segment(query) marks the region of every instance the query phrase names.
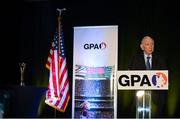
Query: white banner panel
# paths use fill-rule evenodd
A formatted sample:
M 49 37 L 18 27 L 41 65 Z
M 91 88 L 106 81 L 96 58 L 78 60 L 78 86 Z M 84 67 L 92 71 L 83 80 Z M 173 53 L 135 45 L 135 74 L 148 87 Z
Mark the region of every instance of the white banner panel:
M 137 90 L 141 89 L 146 90 L 168 90 L 168 70 L 133 70 L 127 71 L 117 71 L 118 91 L 119 90 Z
M 94 26 L 92 27 L 75 27 L 74 30 L 74 54 L 75 52 L 74 60 L 76 64 L 86 65 L 91 66 L 103 66 L 108 65 L 112 66 L 115 65 L 115 59 L 112 58 L 116 58 L 117 53 L 115 52 L 117 48 L 117 38 L 118 36 L 117 29 L 119 27 L 115 26 Z M 84 58 L 85 60 L 81 59 Z
M 73 89 L 72 112 L 72 117 L 75 118 L 112 118 L 116 117 L 116 107 L 115 102 L 117 97 L 116 94 L 116 89 L 117 84 L 115 84 L 117 64 L 118 29 L 118 26 L 86 26 L 82 27 L 74 27 L 74 35 L 73 58 Z

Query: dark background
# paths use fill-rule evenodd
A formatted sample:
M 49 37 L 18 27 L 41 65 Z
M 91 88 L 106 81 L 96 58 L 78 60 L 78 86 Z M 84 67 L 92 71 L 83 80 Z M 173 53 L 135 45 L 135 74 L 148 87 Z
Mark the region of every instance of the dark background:
M 25 73 L 25 82 L 27 86 L 43 87 L 47 87 L 48 83 L 48 71 L 45 67 L 51 44 L 57 23 L 57 19 L 58 13 L 55 8 L 66 8 L 67 10 L 62 14 L 63 18 L 62 22 L 65 40 L 66 54 L 69 72 L 70 82 L 70 89 L 71 93 L 72 85 L 73 40 L 73 26 L 80 26 L 105 25 L 118 25 L 118 70 L 126 70 L 127 68 L 129 58 L 139 50 L 139 44 L 142 37 L 146 35 L 152 36 L 155 40 L 155 51 L 161 54 L 167 62 L 169 70 L 171 73 L 171 84 L 169 88 L 168 95 L 167 107 L 165 110 L 167 113 L 166 117 L 179 117 L 178 109 L 180 110 L 178 106 L 180 101 L 179 88 L 180 80 L 179 82 L 180 74 L 180 55 L 179 53 L 180 49 L 179 42 L 180 38 L 179 36 L 180 32 L 179 17 L 179 5 L 177 1 L 173 0 L 123 0 L 119 1 L 107 0 L 77 0 L 73 1 L 63 0 L 24 0 L 19 1 L 8 1 L 2 4 L 1 5 L 1 67 L 3 71 L 0 76 L 7 78 L 1 78 L 0 85 L 6 86 L 7 85 L 19 85 L 20 81 L 20 75 L 19 62 L 27 62 L 27 67 Z M 130 91 L 118 91 L 118 117 L 130 117 L 134 115 L 133 107 L 131 108 L 130 100 L 132 95 Z M 54 109 L 44 104 L 43 99 L 40 105 L 40 109 L 38 113 L 39 117 L 54 117 Z M 71 100 L 65 113 L 56 112 L 56 117 L 71 117 Z

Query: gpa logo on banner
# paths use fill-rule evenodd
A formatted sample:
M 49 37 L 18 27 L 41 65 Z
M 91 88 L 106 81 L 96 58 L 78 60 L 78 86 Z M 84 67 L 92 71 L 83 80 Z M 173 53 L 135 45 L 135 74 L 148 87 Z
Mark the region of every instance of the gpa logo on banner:
M 162 90 L 168 90 L 168 71 L 164 70 L 152 71 L 139 71 L 135 70 L 137 71 L 119 71 L 117 72 L 118 82 L 118 89 L 127 89 L 134 90 L 139 89 Z
M 88 50 L 95 49 L 102 49 L 102 50 L 106 48 L 106 44 L 107 43 L 103 42 L 98 44 L 96 43 L 94 43 L 84 44 L 84 49 Z

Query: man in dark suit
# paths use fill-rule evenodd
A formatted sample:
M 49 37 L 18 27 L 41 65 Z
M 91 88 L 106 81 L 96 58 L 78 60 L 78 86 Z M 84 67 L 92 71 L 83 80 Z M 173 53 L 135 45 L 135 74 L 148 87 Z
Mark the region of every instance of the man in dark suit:
M 142 38 L 141 42 L 140 47 L 142 51 L 142 52 L 133 57 L 130 61 L 128 67 L 129 70 L 167 70 L 167 67 L 165 61 L 158 55 L 154 53 L 154 40 L 150 36 L 146 36 Z M 167 91 L 161 91 L 163 90 L 157 91 L 159 90 L 153 90 L 155 91 L 151 91 L 152 103 L 156 105 L 157 108 L 155 114 L 152 114 L 152 117 L 165 117 L 166 108 L 165 107 Z
M 140 49 L 141 48 L 143 52 L 140 53 L 133 57 L 129 64 L 128 69 L 133 70 L 146 70 L 146 57 L 150 56 L 150 62 L 151 68 L 149 69 L 154 70 L 166 70 L 167 68 L 165 61 L 158 55 L 154 53 L 154 41 L 151 37 L 147 36 L 145 36 L 142 40 L 140 45 Z

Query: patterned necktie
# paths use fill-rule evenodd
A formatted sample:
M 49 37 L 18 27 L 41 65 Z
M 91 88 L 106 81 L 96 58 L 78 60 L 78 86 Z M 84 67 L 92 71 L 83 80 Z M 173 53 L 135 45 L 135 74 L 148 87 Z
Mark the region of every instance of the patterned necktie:
M 146 63 L 146 69 L 149 70 L 151 69 L 150 62 L 150 57 L 148 55 Z

